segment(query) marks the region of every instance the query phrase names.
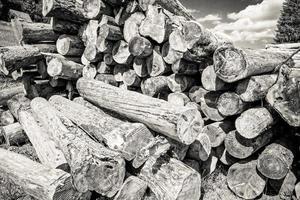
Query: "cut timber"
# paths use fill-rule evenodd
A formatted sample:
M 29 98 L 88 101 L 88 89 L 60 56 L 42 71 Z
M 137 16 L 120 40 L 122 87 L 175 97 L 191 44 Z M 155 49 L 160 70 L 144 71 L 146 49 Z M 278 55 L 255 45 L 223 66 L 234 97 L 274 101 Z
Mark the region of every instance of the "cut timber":
M 82 71 L 82 77 L 90 79 L 94 79 L 96 77 L 97 71 L 96 67 L 92 64 L 91 64 L 84 66 L 84 67 Z
M 125 161 L 121 158 L 119 154 L 105 147 L 101 144 L 94 141 L 86 135 L 86 133 L 70 122 L 65 116 L 60 113 L 44 99 L 40 98 L 35 98 L 31 103 L 32 110 L 37 116 L 43 126 L 46 127 L 50 134 L 52 136 L 63 152 L 70 166 L 73 182 L 76 189 L 81 192 L 85 192 L 89 190 L 94 190 L 99 193 L 106 196 L 111 197 L 120 189 L 125 175 Z
M 84 45 L 80 38 L 76 36 L 68 35 L 64 34 L 59 37 L 56 43 L 57 52 L 62 55 L 65 56 L 81 56 L 84 51 Z
M 180 59 L 172 65 L 172 71 L 177 74 L 194 75 L 199 74 L 199 64 L 187 61 L 183 59 Z
M 76 23 L 75 23 L 65 20 L 53 17 L 52 16 L 50 23 L 52 27 L 52 29 L 56 32 L 57 32 L 61 34 L 70 34 L 74 35 L 78 33 L 80 25 Z
M 25 46 L 19 46 L 1 47 L 0 50 L 0 70 L 3 74 L 7 75 L 16 70 L 28 65 L 36 63 L 42 57 L 39 48 L 33 46 L 27 45 Z
M 141 81 L 140 77 L 136 74 L 134 70 L 129 70 L 123 73 L 123 80 L 124 84 L 126 84 L 128 86 L 139 87 L 141 83 Z
M 290 169 L 294 159 L 294 155 L 293 154 L 290 150 L 285 147 L 281 145 L 276 143 L 271 143 L 273 144 L 268 145 L 258 158 L 257 167 L 257 168 L 265 177 L 278 180 L 283 178 L 286 176 Z
M 113 48 L 112 53 L 114 60 L 119 64 L 130 64 L 132 62 L 133 58 L 131 54 L 130 55 L 129 47 L 128 43 L 122 40 L 116 42 Z
M 215 122 L 207 125 L 203 128 L 202 132 L 208 135 L 209 138 L 211 143 L 211 146 L 215 148 L 216 147 L 220 146 L 224 141 L 226 137 L 226 136 L 230 131 L 234 130 L 234 124 L 230 121 L 222 121 L 220 122 Z
M 153 77 L 155 76 L 159 76 L 166 73 L 171 71 L 171 67 L 165 63 L 163 58 L 160 52 L 159 53 L 159 48 L 160 47 L 156 46 L 153 51 L 151 56 L 150 56 L 146 59 L 146 63 L 149 75 Z
M 244 102 L 243 102 L 239 95 L 233 92 L 226 92 L 221 95 L 220 96 L 217 101 L 217 107 L 219 112 L 224 116 L 231 116 L 236 115 L 242 113 L 246 108 L 247 110 L 248 104 Z
M 279 73 L 279 77 L 275 85 L 269 89 L 266 99 L 267 101 L 280 115 L 290 126 L 296 127 L 300 127 L 300 97 L 299 99 L 300 92 L 299 85 L 300 69 L 296 68 L 282 67 Z
M 187 43 L 185 42 L 183 34 L 181 30 L 177 28 L 178 29 L 176 29 L 170 34 L 169 39 L 170 48 L 176 51 L 184 53 L 188 50 Z
M 108 24 L 102 24 L 104 25 L 100 25 L 100 27 L 99 31 L 98 38 L 100 37 L 107 40 L 118 41 L 122 39 L 123 39 L 122 31 L 121 31 L 120 27 Z
M 153 130 L 166 135 L 185 144 L 191 144 L 194 140 L 203 126 L 203 121 L 200 114 L 197 110 L 188 108 L 175 106 L 162 100 L 157 99 L 135 92 L 123 90 L 109 85 L 102 82 L 82 79 L 77 82 L 77 88 L 81 96 L 101 107 L 103 107 L 116 112 L 131 119 L 145 124 Z
M 197 136 L 197 137 L 195 141 L 190 145 L 187 155 L 190 158 L 200 161 L 207 161 L 211 153 L 211 150 L 212 148 L 210 140 L 207 134 L 201 133 Z
M 204 39 L 205 32 L 204 28 L 196 21 L 193 20 L 189 21 L 184 21 L 182 27 L 182 31 L 183 37 L 188 49 L 192 49 L 194 45 L 198 42 L 202 42 L 204 41 L 200 41 Z
M 59 54 L 55 53 L 42 53 L 42 54 L 44 57 L 46 61 L 47 66 L 48 64 L 51 60 L 55 58 L 63 60 L 67 60 L 72 61 L 77 63 L 81 63 L 81 58 L 79 57 L 73 57 L 63 56 Z
M 17 122 L 6 126 L 0 127 L 0 136 L 3 136 L 5 139 L 7 145 L 10 146 L 12 145 L 19 146 L 23 145 L 28 139 L 24 133 L 24 131 L 20 123 Z
M 0 111 L 0 126 L 6 126 L 14 123 L 15 121 L 14 117 L 10 111 L 8 110 L 6 111 Z
M 147 39 L 143 37 L 139 36 L 134 36 L 129 42 L 129 50 L 132 55 L 136 57 L 142 57 L 140 58 L 147 57 L 152 54 L 153 48 L 152 43 Z
M 0 90 L 0 105 L 6 105 L 7 101 L 14 96 L 19 93 L 24 93 L 24 89 L 25 91 L 23 84 L 18 84 L 18 85 L 4 89 Z
M 82 65 L 66 59 L 62 59 L 54 58 L 48 64 L 48 66 L 47 71 L 50 76 L 56 78 L 60 78 L 70 80 L 77 79 L 82 76 L 82 71 L 84 67 L 83 65 Z
M 96 43 L 96 47 L 98 51 L 98 52 L 105 53 L 111 53 L 113 48 L 114 42 L 101 37 L 98 37 Z
M 179 1 L 180 0 L 156 0 L 155 3 L 159 5 L 163 8 L 176 15 L 182 16 L 189 20 L 193 20 L 194 18 L 187 10 Z
M 43 0 L 43 4 L 42 13 L 45 17 L 57 17 L 57 18 L 75 22 L 76 23 L 81 23 L 87 20 L 84 15 L 83 12 L 83 2 L 79 0 L 66 0 L 68 1 L 62 0 Z
M 8 103 L 9 107 L 17 117 L 26 134 L 34 148 L 41 163 L 48 167 L 60 169 L 66 171 L 69 169 L 68 164 L 65 157 L 63 153 L 55 143 L 49 134 L 49 132 L 41 124 L 34 115 L 31 110 L 30 105 L 30 100 L 26 98 L 22 95 L 15 95 Z
M 267 50 L 249 50 L 251 49 L 243 50 L 239 49 L 232 46 L 219 47 L 214 54 L 214 65 L 217 76 L 223 80 L 223 81 L 231 83 L 248 77 L 274 71 L 280 63 L 283 63 L 287 59 L 288 55 L 286 54 L 271 52 Z
M 14 27 L 16 27 L 16 31 L 19 38 L 18 38 L 20 43 L 23 42 L 29 44 L 35 44 L 41 42 L 54 42 L 58 39 L 59 35 L 60 34 L 55 33 L 51 25 L 46 23 L 26 22 L 22 22 L 16 19 L 11 21 L 14 23 Z
M 236 129 L 241 136 L 247 139 L 252 139 L 256 137 L 270 128 L 274 123 L 274 119 L 272 115 L 266 108 L 262 107 L 260 108 L 252 108 L 244 112 L 236 119 L 235 124 Z
M 114 66 L 107 65 L 105 62 L 99 62 L 96 69 L 97 69 L 97 73 L 102 74 L 113 74 Z
M 142 22 L 139 28 L 139 31 L 141 35 L 145 37 L 149 37 L 155 41 L 160 44 L 164 42 L 167 38 L 168 37 L 167 33 L 166 20 L 166 16 L 163 11 L 164 10 L 158 7 L 159 6 L 155 6 L 149 5 L 146 13 L 146 17 Z
M 173 104 L 176 105 L 181 106 L 185 106 L 189 101 L 190 103 L 190 100 L 188 96 L 186 94 L 178 92 L 174 92 L 176 93 L 170 93 L 168 96 L 168 102 Z
M 106 65 L 116 65 L 117 64 L 114 60 L 112 55 L 110 54 L 112 53 L 106 53 L 105 55 L 104 53 L 103 60 L 104 61 Z
M 85 46 L 87 46 L 89 44 L 96 45 L 98 36 L 99 25 L 99 21 L 97 20 L 89 20 L 88 24 L 86 26 L 82 26 L 83 32 L 82 30 L 82 34 L 80 34 L 83 42 L 84 42 Z
M 126 42 L 130 42 L 131 39 L 136 36 L 139 36 L 139 28 L 141 24 L 145 17 L 145 15 L 141 12 L 138 12 L 134 13 L 125 21 L 124 26 L 123 32 L 124 38 Z
M 76 124 L 88 133 L 100 141 L 104 140 L 108 147 L 121 153 L 123 157 L 127 160 L 132 160 L 135 156 L 137 151 L 145 145 L 153 137 L 151 133 L 143 124 L 137 123 L 127 123 L 112 117 L 102 112 L 95 111 L 77 103 L 70 101 L 62 97 L 58 96 L 54 96 L 50 98 L 50 103 L 58 110 L 64 115 L 70 119 Z
M 183 163 L 173 158 L 170 158 L 166 156 L 163 156 L 157 159 L 151 157 L 145 164 L 140 172 L 139 177 L 147 182 L 150 189 L 154 192 L 157 199 L 176 200 L 187 200 L 185 199 L 194 200 L 199 200 L 201 193 L 201 179 L 200 174 L 191 168 L 187 166 Z
M 146 60 L 142 58 L 134 58 L 133 63 L 133 68 L 136 74 L 140 77 L 145 77 L 149 75 L 147 65 Z
M 102 0 L 91 0 L 87 1 L 84 1 L 83 6 L 84 11 L 83 12 L 84 16 L 89 19 L 98 19 L 103 15 L 112 15 L 113 11 L 111 6 L 108 4 L 104 3 L 104 1 Z
M 21 187 L 28 194 L 38 199 L 43 200 L 58 200 L 67 199 L 71 200 L 90 199 L 90 191 L 84 194 L 80 193 L 73 189 L 72 182 L 72 177 L 67 173 L 61 170 L 47 167 L 24 156 L 1 148 L 0 151 L 0 170 L 2 174 L 8 177 L 17 185 Z
M 204 88 L 209 91 L 215 91 L 228 90 L 230 87 L 230 85 L 219 78 L 217 76 L 215 72 L 214 67 L 215 66 L 211 65 L 207 67 L 206 67 L 203 71 L 201 75 L 201 81 L 203 88 Z
M 97 46 L 92 43 L 88 43 L 86 46 L 86 47 L 83 54 L 85 59 L 86 59 L 88 63 L 93 63 L 101 61 L 103 59 L 103 55 L 102 53 L 97 51 Z
M 263 193 L 264 189 L 266 185 L 266 180 L 262 176 L 257 173 L 256 168 L 256 164 L 257 162 L 258 161 L 254 160 L 247 163 L 237 163 L 231 166 L 229 169 L 227 176 L 227 183 L 230 189 L 238 196 L 244 199 L 254 199 Z
M 95 80 L 104 82 L 105 83 L 112 85 L 117 87 L 119 85 L 115 78 L 115 76 L 111 74 L 98 74 L 97 76 L 96 74 Z
M 172 74 L 172 75 L 168 77 L 168 86 L 172 92 L 183 92 L 190 89 L 191 87 L 197 83 L 196 79 L 195 78 L 184 75 L 176 74 Z
M 144 80 L 141 84 L 141 89 L 143 94 L 153 97 L 164 91 L 169 91 L 168 84 L 168 77 L 164 76 L 159 76 L 155 77 L 151 77 Z
M 142 200 L 147 188 L 147 183 L 139 178 L 134 176 L 131 176 L 127 178 L 123 184 L 122 188 L 120 190 L 114 198 L 114 200 Z
M 276 83 L 278 76 L 277 74 L 269 74 L 265 75 L 252 76 L 248 79 L 246 79 L 242 81 L 237 85 L 236 92 L 241 98 L 244 102 L 252 102 L 260 100 L 265 98 L 267 94 L 269 89 Z
M 19 19 L 17 20 L 28 22 L 32 22 L 32 20 L 29 14 L 24 12 L 11 9 L 9 9 L 8 13 L 8 17 L 11 19 Z M 1 8 L 1 4 L 0 2 L 0 6 Z
M 125 72 L 131 69 L 128 66 L 124 65 L 116 65 L 113 70 L 113 74 L 116 81 L 119 82 L 123 82 L 123 76 L 124 72 Z
M 174 49 L 171 47 L 169 42 L 165 42 L 163 46 L 162 47 L 162 55 L 165 62 L 169 64 L 173 64 L 175 63 L 182 58 L 183 58 L 183 53 Z
M 236 130 L 229 132 L 226 137 L 224 142 L 227 152 L 232 156 L 239 159 L 244 159 L 250 156 L 263 147 L 271 141 L 273 135 L 272 131 L 269 130 L 261 134 L 257 137 L 252 139 L 248 139 L 242 138 Z

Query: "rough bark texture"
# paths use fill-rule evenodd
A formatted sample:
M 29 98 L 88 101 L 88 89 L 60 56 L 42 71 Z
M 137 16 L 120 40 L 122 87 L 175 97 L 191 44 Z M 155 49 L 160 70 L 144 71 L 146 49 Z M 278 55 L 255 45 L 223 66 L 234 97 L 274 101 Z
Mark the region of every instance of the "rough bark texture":
M 53 17 L 51 19 L 50 25 L 51 24 L 53 30 L 56 32 L 63 34 L 70 34 L 74 35 L 78 33 L 80 26 L 79 24 L 75 23 L 65 20 Z

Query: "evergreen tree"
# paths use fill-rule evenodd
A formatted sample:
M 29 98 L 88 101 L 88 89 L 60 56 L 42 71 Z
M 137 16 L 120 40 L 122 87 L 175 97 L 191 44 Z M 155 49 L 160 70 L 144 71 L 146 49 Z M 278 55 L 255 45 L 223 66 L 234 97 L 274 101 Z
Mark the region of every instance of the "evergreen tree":
M 289 43 L 300 42 L 300 0 L 286 0 L 283 4 L 283 8 L 281 12 L 281 15 L 277 23 L 277 28 L 276 32 L 275 41 L 278 43 Z

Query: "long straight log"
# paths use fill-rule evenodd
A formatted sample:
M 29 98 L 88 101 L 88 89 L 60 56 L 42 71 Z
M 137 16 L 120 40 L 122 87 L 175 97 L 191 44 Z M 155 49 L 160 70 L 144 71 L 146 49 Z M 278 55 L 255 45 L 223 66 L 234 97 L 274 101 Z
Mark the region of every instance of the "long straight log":
M 159 5 L 165 9 L 176 15 L 182 16 L 190 20 L 194 19 L 194 18 L 180 2 L 179 0 L 156 0 L 155 3 Z
M 40 98 L 35 98 L 31 103 L 31 107 L 44 127 L 46 127 L 50 134 L 52 136 L 63 152 L 70 166 L 72 177 L 73 175 L 73 182 L 75 187 L 78 191 L 85 192 L 89 190 L 94 190 L 99 193 L 106 196 L 111 197 L 120 189 L 125 175 L 125 163 L 118 153 L 113 151 L 94 141 L 83 131 L 76 126 L 70 121 L 64 115 L 60 113 L 44 99 Z
M 77 88 L 81 96 L 82 96 L 100 107 L 103 107 L 114 111 L 133 120 L 146 124 L 150 128 L 169 137 L 186 144 L 191 144 L 194 140 L 203 126 L 203 121 L 200 114 L 197 110 L 188 108 L 175 106 L 164 101 L 146 96 L 145 95 L 130 91 L 126 91 L 109 85 L 98 81 L 80 79 L 77 83 Z
M 98 74 L 97 76 L 96 74 L 95 80 L 104 82 L 105 83 L 112 85 L 117 87 L 119 85 L 116 79 L 115 80 L 115 76 L 111 74 Z
M 31 160 L 22 155 L 8 151 L 9 150 L 0 149 L 0 172 L 7 176 L 17 185 L 22 187 L 26 193 L 38 199 L 43 200 L 59 200 L 68 199 L 73 200 L 86 199 L 90 199 L 90 193 L 83 194 L 78 192 L 73 188 L 71 175 L 59 169 L 54 169 L 41 164 Z

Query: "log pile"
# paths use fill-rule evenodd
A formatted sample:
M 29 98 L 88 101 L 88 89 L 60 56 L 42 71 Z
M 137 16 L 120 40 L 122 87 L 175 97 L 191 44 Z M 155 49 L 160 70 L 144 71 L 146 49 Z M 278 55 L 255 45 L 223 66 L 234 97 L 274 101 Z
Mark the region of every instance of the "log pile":
M 219 167 L 227 169 L 227 179 L 223 183 L 231 196 L 219 199 L 231 199 L 233 195 L 238 199 L 290 199 L 294 196 L 300 196 L 299 182 L 300 174 L 296 169 L 300 165 L 298 161 L 300 114 L 300 55 L 289 57 L 300 45 L 271 45 L 259 50 L 237 48 L 226 37 L 207 30 L 192 17 L 178 0 L 100 0 L 82 1 L 44 0 L 42 13 L 51 23 L 33 22 L 27 14 L 19 11 L 10 11 L 11 22 L 3 22 L 4 28 L 9 26 L 9 45 L 0 48 L 0 79 L 5 76 L 18 82 L 12 86 L 0 86 L 0 138 L 3 145 L 10 146 L 31 143 L 39 159 L 39 163 L 9 151 L 0 149 L 0 172 L 11 179 L 18 186 L 22 187 L 26 193 L 36 199 L 54 200 L 59 199 L 86 199 L 145 200 L 149 199 L 166 200 L 200 200 L 203 181 Z

